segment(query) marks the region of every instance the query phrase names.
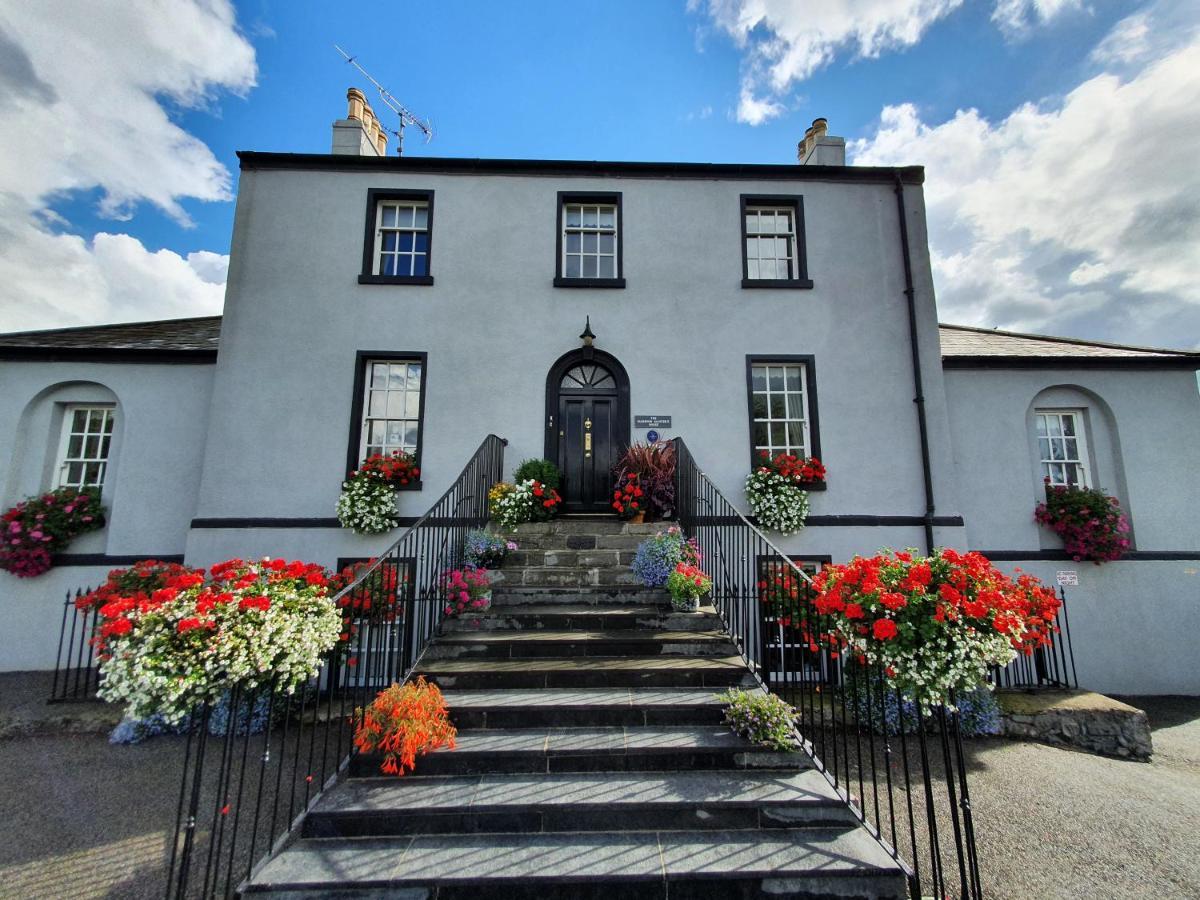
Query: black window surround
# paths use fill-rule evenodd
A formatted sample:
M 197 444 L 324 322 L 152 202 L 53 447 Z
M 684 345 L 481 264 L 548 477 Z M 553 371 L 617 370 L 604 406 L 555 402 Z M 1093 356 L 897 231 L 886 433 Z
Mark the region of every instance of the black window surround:
M 428 379 L 427 352 L 374 351 L 356 351 L 354 385 L 351 409 L 350 430 L 345 470 L 347 474 L 357 469 L 361 461 L 360 455 L 366 383 L 366 369 L 368 361 L 400 361 L 419 362 L 422 370 L 419 399 L 417 448 L 413 454 L 415 466 L 420 470 L 424 436 L 424 427 L 426 400 L 426 388 Z M 396 489 L 406 491 L 422 490 L 423 482 L 419 479 Z
M 362 270 L 358 277 L 358 284 L 389 285 L 433 285 L 432 264 L 432 252 L 434 221 L 434 190 L 412 190 L 372 188 L 368 190 L 365 218 Z M 375 257 L 377 252 L 376 239 L 378 208 L 380 203 L 389 200 L 415 200 L 427 203 L 427 224 L 426 275 L 384 275 L 374 274 Z
M 575 192 L 559 191 L 557 195 L 556 228 L 556 258 L 555 275 L 553 283 L 555 287 L 578 288 L 625 288 L 626 284 L 623 272 L 624 259 L 623 244 L 623 228 L 624 222 L 621 192 Z M 563 271 L 564 252 L 563 247 L 563 238 L 564 228 L 563 215 L 565 204 L 586 203 L 613 205 L 616 207 L 616 278 L 565 277 Z
M 739 215 L 739 229 L 743 267 L 742 288 L 812 289 L 814 285 L 809 276 L 807 265 L 803 195 L 794 195 L 741 194 L 740 198 Z M 748 207 L 772 207 L 789 209 L 793 215 L 794 235 L 795 277 L 787 279 L 753 279 L 749 277 L 747 252 L 746 213 Z
M 747 419 L 748 423 L 749 455 L 751 471 L 761 465 L 761 459 L 756 455 L 754 433 L 753 380 L 752 370 L 755 365 L 786 364 L 803 365 L 805 370 L 805 388 L 807 395 L 807 408 L 809 431 L 809 440 L 808 455 L 823 460 L 820 446 L 818 404 L 814 355 L 747 355 L 746 360 Z M 812 491 L 826 491 L 826 482 L 815 482 L 805 489 Z

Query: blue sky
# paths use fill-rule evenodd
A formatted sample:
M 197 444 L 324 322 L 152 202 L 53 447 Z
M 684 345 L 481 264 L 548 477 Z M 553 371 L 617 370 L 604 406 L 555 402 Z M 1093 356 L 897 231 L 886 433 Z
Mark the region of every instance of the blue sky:
M 1125 101 L 1162 95 L 1160 69 L 1173 63 L 1175 97 L 1157 104 L 1149 124 L 1200 152 L 1198 14 L 1179 2 L 1126 3 L 1113 0 L 826 0 L 822 4 L 768 0 L 538 4 L 340 4 L 172 0 L 153 24 L 125 17 L 114 0 L 79 6 L 50 0 L 36 9 L 0 12 L 0 51 L 15 46 L 17 63 L 0 65 L 0 140 L 40 116 L 56 114 L 74 145 L 34 161 L 40 147 L 26 136 L 8 142 L 1 171 L 0 229 L 20 238 L 0 251 L 2 329 L 216 312 L 232 222 L 238 149 L 327 153 L 332 119 L 342 116 L 347 85 L 369 88 L 332 48 L 343 45 L 414 112 L 433 120 L 437 135 L 427 146 L 411 128 L 405 146 L 409 155 L 789 163 L 811 118 L 825 115 L 860 163 L 926 165 L 932 251 L 943 320 L 1187 346 L 1200 341 L 1200 297 L 1160 264 L 1200 248 L 1200 182 L 1185 173 L 1165 194 L 1160 172 L 1088 215 L 1085 185 L 1129 174 L 1119 159 L 1087 159 Z M 1142 247 L 1132 262 L 1124 251 L 1130 227 L 1149 221 L 1176 221 L 1171 247 Z M 63 279 L 21 264 L 30 255 L 62 256 L 62 269 L 81 272 L 76 303 Z M 1079 140 L 1080 184 L 1058 210 L 1045 206 L 1073 165 L 1070 141 Z M 87 49 L 86 85 L 53 52 L 61 44 Z M 1115 236 L 1103 223 L 1115 201 L 1129 221 Z M 1112 139 L 1136 137 L 1143 127 L 1121 115 Z M 1070 234 L 1057 234 L 1046 222 L 1083 220 Z M 1029 229 L 1016 215 L 1041 221 Z

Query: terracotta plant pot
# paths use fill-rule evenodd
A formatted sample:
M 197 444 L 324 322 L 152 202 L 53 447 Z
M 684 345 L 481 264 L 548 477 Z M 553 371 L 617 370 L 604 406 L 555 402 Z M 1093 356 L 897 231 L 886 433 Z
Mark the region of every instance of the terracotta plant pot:
M 645 515 L 644 511 L 637 511 L 629 520 L 630 523 L 635 524 L 642 524 L 645 520 Z

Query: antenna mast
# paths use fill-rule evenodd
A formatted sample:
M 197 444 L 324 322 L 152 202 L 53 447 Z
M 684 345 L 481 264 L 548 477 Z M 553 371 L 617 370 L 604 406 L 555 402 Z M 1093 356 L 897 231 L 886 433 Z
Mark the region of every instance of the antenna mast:
M 335 44 L 335 49 L 368 80 L 377 90 L 383 103 L 395 113 L 398 117 L 400 125 L 399 130 L 388 129 L 397 139 L 397 155 L 403 155 L 404 128 L 409 125 L 416 126 L 424 135 L 427 144 L 433 137 L 433 129 L 431 123 L 416 116 L 405 107 L 382 85 L 356 61 L 356 57 L 351 56 L 339 46 Z

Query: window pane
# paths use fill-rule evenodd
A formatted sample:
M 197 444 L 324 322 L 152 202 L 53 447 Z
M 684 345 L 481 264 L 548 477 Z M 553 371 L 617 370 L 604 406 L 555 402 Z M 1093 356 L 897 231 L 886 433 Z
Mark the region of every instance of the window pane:
M 1065 415 L 1062 417 L 1063 433 L 1068 436 L 1075 436 L 1075 417 L 1072 415 Z
M 771 444 L 774 446 L 780 448 L 784 447 L 786 443 L 786 423 L 773 422 L 770 424 Z
M 766 378 L 765 367 L 761 366 L 753 366 L 751 370 L 751 378 L 752 390 L 757 392 L 766 390 Z
M 615 258 L 612 256 L 603 256 L 599 258 L 598 269 L 599 277 L 604 278 L 615 278 Z
M 418 207 L 415 212 L 415 227 L 419 229 L 426 229 L 428 226 L 428 211 L 427 207 Z
M 390 392 L 388 395 L 386 414 L 388 417 L 399 418 L 404 417 L 406 413 L 406 394 L 402 392 Z
M 778 419 L 786 418 L 785 396 L 781 394 L 772 394 L 770 397 L 770 410 L 771 418 Z
M 70 463 L 67 468 L 67 476 L 66 483 L 77 486 L 83 484 L 84 474 L 84 465 L 81 463 Z
M 85 431 L 87 422 L 88 415 L 87 410 L 76 410 L 73 415 L 72 431 L 81 433 Z
M 595 256 L 585 256 L 583 259 L 583 265 L 582 267 L 583 277 L 597 277 L 597 261 Z
M 581 223 L 581 208 L 577 206 L 567 206 L 566 221 L 568 227 L 579 227 Z
M 368 415 L 372 417 L 378 417 L 386 414 L 388 393 L 385 391 L 371 391 L 370 395 L 369 404 Z
M 418 393 L 410 391 L 405 394 L 405 401 L 403 415 L 407 418 L 416 419 L 419 415 L 419 404 L 420 398 Z
M 421 374 L 421 368 L 420 364 L 409 363 L 407 367 L 408 385 L 408 390 L 415 390 L 419 389 Z
M 388 387 L 393 390 L 403 390 L 405 387 L 405 378 L 407 370 L 406 364 L 401 363 L 399 364 L 388 364 L 388 370 L 389 376 Z
M 567 256 L 566 265 L 566 277 L 580 277 L 580 257 L 575 255 Z
M 1048 424 L 1049 434 L 1052 436 L 1061 436 L 1061 422 L 1059 417 L 1056 415 L 1048 417 Z
M 803 451 L 806 444 L 804 434 L 804 425 L 800 422 L 788 422 L 788 444 L 790 449 L 796 452 Z
M 747 277 L 750 279 L 757 279 L 761 277 L 760 272 L 759 261 L 756 259 L 747 259 Z
M 428 250 L 428 244 L 429 238 L 428 234 L 422 233 L 417 233 L 414 237 L 414 250 L 421 253 L 426 253 Z
M 1050 458 L 1050 443 L 1049 438 L 1038 438 L 1039 457 L 1042 461 Z
M 598 236 L 598 248 L 600 253 L 607 254 L 613 254 L 615 251 L 615 236 L 611 234 L 603 234 Z
M 599 212 L 599 226 L 605 228 L 615 228 L 615 209 L 610 207 L 608 208 L 601 208 Z
M 387 423 L 386 440 L 389 445 L 396 445 L 400 444 L 403 438 L 404 430 L 404 423 L 401 421 L 389 421 Z
M 784 376 L 782 367 L 774 366 L 768 368 L 770 391 L 784 391 Z
M 81 455 L 83 438 L 77 435 L 70 437 L 67 453 L 67 458 L 77 458 Z
M 1043 415 L 1036 415 L 1036 425 L 1038 437 L 1043 437 L 1048 434 L 1047 417 Z
M 786 370 L 786 382 L 787 390 L 793 392 L 798 392 L 802 391 L 801 376 L 802 369 L 797 366 L 789 366 Z
M 427 274 L 427 259 L 425 255 L 419 254 L 413 258 L 412 271 L 412 275 L 423 275 Z
M 397 223 L 399 227 L 406 228 L 411 228 L 413 224 L 414 211 L 411 206 L 403 206 L 398 208 Z
M 760 422 L 756 422 L 753 428 L 754 440 L 756 448 L 762 447 L 766 447 L 768 443 L 768 426 L 764 423 Z
M 568 253 L 579 253 L 581 249 L 581 235 L 577 233 L 571 233 L 566 235 L 566 249 Z
M 766 418 L 767 412 L 767 403 L 766 396 L 762 394 L 754 394 L 752 398 L 752 417 L 758 419 L 762 419 Z
M 405 432 L 405 445 L 411 448 L 415 448 L 418 440 L 418 430 L 416 422 L 409 422 Z
M 373 363 L 372 368 L 371 388 L 382 388 L 387 386 L 388 370 L 387 364 L 383 363 Z
M 746 232 L 748 235 L 759 234 L 759 218 L 757 213 L 753 212 L 749 212 L 746 214 L 745 225 Z
M 382 214 L 381 223 L 383 227 L 396 227 L 396 207 L 391 205 L 384 205 L 382 208 Z
M 84 457 L 87 459 L 97 459 L 99 456 L 99 437 L 95 435 L 86 437 L 84 449 Z
M 111 434 L 113 429 L 114 417 L 111 410 L 108 410 L 106 416 L 104 430 L 104 434 Z
M 583 207 L 583 223 L 584 227 L 596 227 L 598 223 L 598 209 L 595 207 Z
M 582 244 L 583 252 L 593 254 L 597 252 L 597 248 L 598 238 L 596 234 L 586 233 L 582 237 Z
M 373 421 L 369 423 L 369 442 L 373 444 L 384 444 L 387 434 L 386 423 L 382 421 Z
M 404 253 L 411 253 L 413 249 L 413 239 L 414 237 L 412 233 L 400 233 L 399 236 L 398 249 Z
M 746 238 L 746 252 L 748 260 L 757 260 L 759 256 L 759 250 L 758 246 L 759 242 L 757 238 Z

